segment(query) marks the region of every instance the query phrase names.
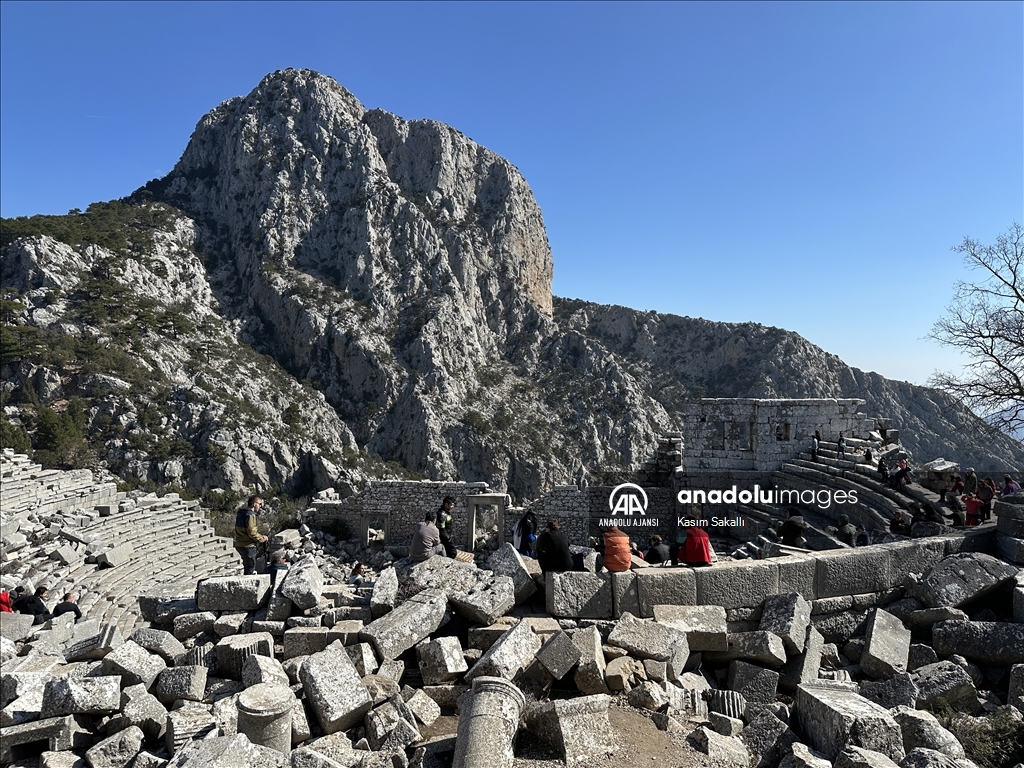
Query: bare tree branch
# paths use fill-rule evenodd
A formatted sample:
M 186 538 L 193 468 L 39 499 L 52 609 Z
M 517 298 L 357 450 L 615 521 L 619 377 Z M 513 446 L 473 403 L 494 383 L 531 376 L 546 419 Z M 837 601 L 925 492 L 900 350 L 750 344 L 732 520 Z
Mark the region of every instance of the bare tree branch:
M 948 372 L 936 372 L 929 380 L 930 384 L 945 391 L 985 417 L 993 426 L 1008 432 L 1024 429 L 1024 228 L 1015 222 L 1006 233 L 999 235 L 994 245 L 985 245 L 966 237 L 953 251 L 961 253 L 968 268 L 981 271 L 981 280 L 976 283 L 956 282 L 953 298 L 944 316 L 934 323 L 930 337 L 945 345 L 961 351 L 971 359 L 961 377 Z

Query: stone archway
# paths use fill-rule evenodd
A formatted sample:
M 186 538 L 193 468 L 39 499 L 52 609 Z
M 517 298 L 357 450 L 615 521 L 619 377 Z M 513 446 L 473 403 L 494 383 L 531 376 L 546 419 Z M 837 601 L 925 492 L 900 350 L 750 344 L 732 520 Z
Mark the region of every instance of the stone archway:
M 486 493 L 465 496 L 467 511 L 466 537 L 465 542 L 466 550 L 470 552 L 474 551 L 476 535 L 478 508 L 484 506 L 493 506 L 497 508 L 497 522 L 499 543 L 504 541 L 504 523 L 505 511 L 508 501 L 507 493 Z

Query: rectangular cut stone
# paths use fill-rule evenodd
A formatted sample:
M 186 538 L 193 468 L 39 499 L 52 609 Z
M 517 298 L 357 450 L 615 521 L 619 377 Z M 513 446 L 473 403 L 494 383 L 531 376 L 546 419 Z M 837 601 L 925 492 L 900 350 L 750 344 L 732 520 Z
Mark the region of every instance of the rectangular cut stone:
M 124 686 L 142 684 L 149 689 L 159 675 L 167 666 L 166 662 L 161 657 L 146 650 L 133 641 L 127 640 L 113 651 L 105 656 L 102 662 L 102 669 L 105 674 L 121 676 Z
M 640 615 L 640 608 L 637 581 L 637 571 L 631 570 L 623 572 L 612 572 L 613 618 L 619 618 L 624 612 L 636 616 Z
M 281 589 L 281 594 L 301 609 L 305 610 L 314 607 L 319 603 L 323 587 L 323 577 L 312 555 L 308 554 L 291 565 L 285 575 Z
M 80 641 L 76 642 L 65 650 L 65 659 L 69 662 L 101 659 L 124 642 L 119 628 L 115 625 L 105 625 L 98 633 Z
M 811 604 L 798 593 L 788 593 L 768 597 L 763 604 L 759 629 L 773 633 L 782 638 L 788 653 L 797 654 L 802 653 L 810 621 Z
M 778 672 L 753 664 L 744 661 L 736 660 L 730 664 L 727 680 L 728 689 L 741 694 L 748 703 L 771 704 L 775 702 L 777 689 L 780 676 Z
M 817 556 L 817 572 L 816 589 L 819 598 L 884 591 L 892 586 L 890 573 L 891 551 L 876 547 L 865 547 L 854 549 L 834 550 L 821 553 Z
M 171 704 L 176 700 L 202 701 L 206 688 L 208 669 L 204 666 L 193 666 L 187 665 L 168 668 L 162 671 L 157 683 L 156 690 L 158 699 L 167 704 Z
M 1008 667 L 1014 664 L 1024 663 L 1024 624 L 1003 622 L 979 622 L 956 620 L 949 620 L 936 623 L 932 627 L 932 644 L 937 653 L 942 657 L 958 654 L 985 666 Z
M 546 588 L 546 601 L 548 613 L 554 616 L 570 618 L 608 618 L 612 617 L 613 603 L 611 577 L 607 574 L 593 574 L 586 572 L 547 573 Z
M 797 716 L 812 747 L 824 754 L 827 759 L 834 761 L 847 746 L 855 746 L 880 752 L 897 764 L 905 757 L 901 729 L 887 710 L 855 692 L 834 687 L 810 684 L 798 686 L 795 707 Z
M 360 633 L 360 639 L 373 643 L 381 659 L 394 659 L 433 633 L 448 620 L 448 602 L 446 594 L 439 590 L 425 590 L 399 606 L 395 610 L 365 626 Z
M 914 587 L 914 596 L 919 597 L 927 607 L 959 607 L 997 589 L 1014 578 L 1019 571 L 1016 567 L 989 555 L 977 552 L 962 552 L 943 559 L 931 569 L 924 573 L 919 584 Z
M 328 638 L 329 632 L 327 627 L 295 627 L 285 631 L 283 637 L 283 658 L 287 659 L 317 653 L 325 649 L 329 645 Z
M 603 652 L 601 636 L 597 627 L 591 626 L 572 632 L 571 639 L 580 651 L 580 658 L 574 678 L 574 682 L 582 694 L 589 694 L 608 693 L 608 688 L 605 680 L 606 662 Z
M 728 649 L 728 633 L 725 607 L 713 605 L 669 605 L 659 604 L 654 606 L 653 614 L 656 621 L 686 634 L 690 652 L 717 651 L 724 651 Z
M 332 643 L 336 640 L 340 640 L 342 644 L 346 646 L 358 642 L 360 633 L 363 629 L 364 623 L 358 620 L 342 620 L 334 623 L 328 632 L 328 644 Z
M 434 685 L 452 682 L 469 669 L 458 637 L 452 636 L 444 636 L 431 641 L 421 643 L 416 646 L 418 663 L 424 685 Z
M 707 658 L 717 663 L 735 660 L 747 660 L 774 667 L 782 667 L 787 660 L 784 643 L 780 637 L 770 632 L 760 631 L 753 631 L 740 633 L 729 633 L 728 638 L 728 646 L 726 651 L 709 652 Z
M 15 642 L 27 639 L 34 633 L 34 618 L 31 614 L 9 613 L 4 613 L 4 617 L 2 622 L 0 622 L 0 636 L 7 639 Z
M 697 587 L 697 603 L 705 605 L 720 605 L 726 608 L 749 607 L 759 606 L 765 598 L 778 593 L 778 567 L 768 561 L 728 561 L 720 562 L 708 568 L 699 568 L 694 571 Z
M 454 592 L 449 595 L 450 602 L 456 611 L 471 621 L 488 626 L 515 606 L 515 592 L 513 580 L 507 576 L 497 576 L 489 580 L 479 582 L 468 592 Z
M 217 670 L 220 676 L 237 680 L 241 679 L 242 667 L 246 658 L 251 655 L 273 656 L 274 642 L 273 636 L 268 633 L 250 633 L 241 635 L 234 635 L 223 638 L 216 645 Z
M 73 714 L 108 714 L 120 709 L 121 693 L 121 678 L 116 676 L 101 676 L 84 678 L 56 678 L 46 683 L 43 694 L 40 716 L 45 719 Z
M 522 557 L 512 544 L 506 542 L 488 558 L 488 568 L 496 575 L 503 575 L 512 578 L 514 584 L 515 600 L 517 604 L 529 599 L 537 590 L 536 583 L 526 566 Z
M 389 567 L 382 571 L 373 585 L 370 601 L 371 617 L 378 618 L 393 610 L 396 604 L 399 590 L 399 581 L 394 567 Z
M 526 667 L 534 657 L 541 646 L 540 638 L 535 634 L 527 621 L 520 621 L 499 639 L 466 674 L 464 678 L 467 683 L 480 676 L 501 677 L 513 681 Z
M 608 644 L 625 649 L 633 656 L 640 659 L 653 659 L 659 661 L 669 661 L 679 648 L 686 648 L 687 656 L 689 652 L 686 634 L 650 619 L 639 619 L 627 613 L 623 615 L 608 637 Z
M 868 620 L 865 643 L 860 660 L 861 669 L 868 675 L 875 678 L 888 678 L 900 672 L 906 672 L 911 638 L 911 633 L 898 618 L 877 607 Z
M 93 744 L 89 718 L 79 715 L 47 718 L 18 725 L 4 727 L 0 744 L 0 763 L 5 765 L 13 762 L 12 754 L 15 747 L 43 741 L 47 742 L 49 751 L 54 752 L 85 749 Z
M 416 585 L 426 589 L 434 589 L 439 590 L 448 595 L 458 592 L 467 592 L 485 577 L 484 573 L 474 565 L 445 557 L 432 557 L 427 560 L 416 564 L 409 570 L 409 579 Z
M 693 570 L 686 568 L 652 568 L 637 572 L 636 579 L 636 588 L 639 605 L 639 613 L 635 614 L 643 618 L 654 617 L 654 607 L 658 605 L 695 605 L 697 601 L 696 580 Z
M 789 694 L 794 693 L 799 685 L 813 682 L 818 680 L 824 643 L 824 639 L 820 632 L 813 626 L 809 628 L 804 650 L 801 654 L 788 659 L 781 676 L 779 683 L 779 689 Z
M 564 755 L 566 766 L 584 765 L 593 760 L 614 752 L 616 745 L 608 714 L 610 698 L 607 694 L 597 694 L 577 698 L 553 701 L 541 706 L 532 719 L 532 729 Z
M 899 586 L 908 574 L 923 574 L 946 556 L 946 545 L 943 538 L 929 537 L 876 545 L 880 549 L 890 552 L 890 571 L 892 586 Z
M 798 593 L 810 602 L 817 598 L 816 583 L 817 564 L 814 557 L 807 555 L 791 555 L 772 559 L 772 562 L 778 567 L 779 593 Z
M 581 651 L 566 633 L 560 631 L 550 637 L 537 654 L 537 659 L 556 681 L 562 679 L 577 663 L 582 657 Z
M 997 533 L 997 553 L 1004 559 L 1010 562 L 1018 564 L 1024 564 L 1024 538 L 1008 536 L 1002 533 Z
M 197 603 L 200 611 L 232 611 L 253 610 L 260 607 L 270 590 L 270 577 L 267 573 L 258 575 L 212 577 L 199 582 L 197 589 Z
M 299 674 L 307 700 L 312 707 L 325 733 L 330 734 L 346 730 L 360 722 L 372 706 L 371 697 L 347 653 L 337 644 L 310 656 L 302 663 Z

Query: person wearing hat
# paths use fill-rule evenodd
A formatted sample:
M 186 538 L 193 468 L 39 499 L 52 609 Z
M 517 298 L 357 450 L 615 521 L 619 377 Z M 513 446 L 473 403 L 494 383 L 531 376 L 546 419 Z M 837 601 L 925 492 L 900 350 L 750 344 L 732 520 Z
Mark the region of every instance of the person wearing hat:
M 977 495 L 978 485 L 978 478 L 975 472 L 974 468 L 968 468 L 964 480 L 963 495 Z
M 836 534 L 837 539 L 851 547 L 855 546 L 855 540 L 857 532 L 853 525 L 850 522 L 848 515 L 844 514 L 840 514 L 838 518 L 839 528 Z

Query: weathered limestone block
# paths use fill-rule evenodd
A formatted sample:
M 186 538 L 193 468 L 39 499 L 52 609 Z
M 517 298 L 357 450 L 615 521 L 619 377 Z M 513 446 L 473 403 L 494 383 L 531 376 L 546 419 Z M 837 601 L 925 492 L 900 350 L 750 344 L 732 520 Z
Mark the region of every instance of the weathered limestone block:
M 932 626 L 933 647 L 940 656 L 947 657 L 956 654 L 961 655 L 980 664 L 994 666 L 1009 666 L 1024 662 L 1024 625 L 999 622 L 943 621 Z
M 220 640 L 216 645 L 217 670 L 220 676 L 236 680 L 241 680 L 242 667 L 246 658 L 251 655 L 273 656 L 274 643 L 273 636 L 268 633 L 250 633 L 248 634 L 228 636 Z
M 608 688 L 605 680 L 606 662 L 602 648 L 601 636 L 599 631 L 595 626 L 584 628 L 572 632 L 571 639 L 580 652 L 580 657 L 574 679 L 576 687 L 584 694 L 593 694 L 608 693 Z
M 431 726 L 441 715 L 441 709 L 435 702 L 420 689 L 411 689 L 407 687 L 401 694 L 408 708 L 413 714 L 418 722 L 427 727 Z
M 322 626 L 312 627 L 304 627 L 300 626 L 285 630 L 283 637 L 283 658 L 287 659 L 319 652 L 325 649 L 329 643 L 329 632 L 327 628 Z
M 776 635 L 782 638 L 787 653 L 793 655 L 803 652 L 810 623 L 811 604 L 796 592 L 771 596 L 764 600 L 759 629 Z
M 254 610 L 260 607 L 268 595 L 270 588 L 270 576 L 266 574 L 258 575 L 211 577 L 199 582 L 197 589 L 197 604 L 200 612 L 207 611 L 229 611 Z
M 97 562 L 99 565 L 113 568 L 124 565 L 131 561 L 134 554 L 134 548 L 132 544 L 127 542 L 123 544 L 100 553 L 97 558 Z
M 728 649 L 728 633 L 725 607 L 710 605 L 674 605 L 656 604 L 653 609 L 654 619 L 659 623 L 685 633 L 687 638 L 689 650 L 693 652 L 714 651 L 724 651 Z
M 1011 668 L 1009 686 L 1008 690 L 1007 703 L 1024 712 L 1024 664 L 1016 664 Z
M 911 633 L 897 617 L 877 607 L 869 616 L 865 644 L 860 660 L 861 669 L 868 675 L 875 678 L 890 677 L 900 672 L 906 672 L 908 662 Z
M 164 744 L 169 753 L 174 755 L 193 739 L 205 739 L 211 737 L 217 732 L 218 724 L 212 715 L 209 708 L 203 704 L 189 701 L 179 708 L 171 711 L 167 714 Z
M 32 686 L 24 686 L 24 691 L 16 698 L 7 703 L 0 712 L 0 727 L 15 725 L 39 719 L 42 706 L 43 695 L 45 686 L 45 680 L 37 678 Z
M 447 636 L 418 644 L 416 648 L 419 667 L 424 685 L 435 685 L 454 681 L 469 669 L 458 637 L 452 636 Z
M 514 607 L 515 603 L 514 583 L 509 576 L 497 576 L 490 580 L 479 582 L 468 592 L 456 592 L 449 595 L 449 601 L 456 611 L 471 621 L 488 626 Z
M 191 766 L 201 766 L 211 768 L 284 768 L 287 764 L 287 758 L 279 752 L 266 747 L 254 744 L 242 733 L 231 736 L 221 736 L 192 741 L 181 748 L 167 764 L 167 768 L 187 768 Z
M 132 762 L 141 749 L 144 735 L 141 729 L 135 726 L 128 727 L 104 739 L 88 750 L 85 756 L 91 768 L 123 768 Z
M 274 552 L 280 549 L 295 549 L 301 546 L 302 542 L 302 538 L 300 532 L 296 529 L 285 529 L 278 532 L 272 539 L 267 551 Z
M 888 711 L 854 692 L 829 686 L 811 684 L 798 686 L 795 707 L 803 732 L 810 741 L 812 746 L 831 760 L 835 760 L 847 745 L 859 746 L 881 752 L 894 761 L 902 760 L 905 755 L 900 728 Z
M 465 675 L 466 682 L 472 682 L 475 678 L 483 676 L 496 677 L 513 680 L 523 671 L 541 647 L 541 641 L 527 621 L 520 621 L 517 625 L 508 630 L 480 659 Z
M 952 661 L 940 661 L 917 669 L 911 676 L 918 688 L 917 707 L 924 709 L 933 709 L 941 705 L 947 705 L 955 709 L 963 709 L 969 712 L 976 712 L 980 707 L 973 681 L 965 670 Z
M 610 575 L 606 574 L 601 575 L 583 572 L 548 573 L 546 581 L 546 605 L 549 615 L 560 617 L 583 618 L 611 618 L 613 609 L 613 595 Z
M 146 650 L 133 641 L 128 640 L 106 655 L 103 659 L 101 667 L 103 674 L 121 676 L 122 685 L 127 686 L 141 683 L 150 688 L 159 675 L 167 668 L 167 664 L 161 657 Z
M 389 678 L 397 683 L 400 682 L 405 670 L 405 664 L 402 660 L 385 659 L 380 665 L 375 676 Z
M 309 656 L 301 665 L 300 677 L 307 700 L 312 707 L 325 733 L 329 734 L 346 730 L 362 720 L 371 707 L 371 697 L 347 653 L 339 645 L 333 645 L 323 651 Z
M 170 633 L 159 629 L 143 628 L 137 628 L 131 636 L 131 640 L 149 652 L 157 654 L 168 664 L 174 664 L 177 658 L 185 653 L 185 647 Z
M 686 649 L 685 654 L 690 654 L 686 634 L 670 627 L 649 619 L 639 619 L 626 612 L 617 623 L 608 638 L 608 644 L 625 649 L 636 658 L 668 661 L 682 648 Z
M 78 715 L 68 715 L 60 717 L 53 717 L 4 728 L 0 744 L 0 764 L 12 763 L 12 753 L 15 747 L 42 741 L 47 742 L 49 751 L 56 752 L 74 749 L 84 749 L 93 743 L 89 718 Z
M 860 692 L 863 696 L 887 709 L 891 709 L 900 705 L 915 706 L 919 695 L 919 690 L 911 675 L 905 672 L 900 672 L 886 679 L 879 681 L 861 681 L 860 686 Z
M 379 618 L 394 609 L 397 602 L 399 587 L 399 581 L 394 567 L 389 567 L 382 571 L 374 584 L 371 595 L 370 604 L 371 615 L 374 619 Z
M 164 669 L 159 676 L 156 688 L 156 695 L 161 702 L 171 704 L 176 700 L 203 701 L 208 675 L 208 669 L 204 666 L 177 666 Z
M 655 606 L 663 605 L 674 606 L 694 606 L 697 602 L 696 578 L 692 570 L 680 568 L 654 568 L 636 572 L 636 588 L 639 604 L 639 616 L 647 618 L 655 616 Z
M 582 764 L 614 753 L 617 748 L 609 721 L 608 710 L 610 698 L 607 694 L 596 694 L 577 698 L 552 701 L 541 705 L 527 718 L 532 731 L 549 743 L 563 755 L 567 766 Z
M 849 746 L 838 755 L 833 768 L 899 768 L 898 764 L 885 755 L 876 751 L 853 746 Z M 914 526 L 915 531 L 924 523 L 919 523 Z
M 750 761 L 750 756 L 746 746 L 739 738 L 724 736 L 702 725 L 691 735 L 698 750 L 709 756 L 715 766 L 734 766 L 738 768 L 747 768 Z
M 819 631 L 811 625 L 808 630 L 807 640 L 805 644 L 804 652 L 788 659 L 783 669 L 779 682 L 779 689 L 784 692 L 790 694 L 794 693 L 799 685 L 812 682 L 818 679 L 824 644 L 824 639 Z
M 630 691 L 628 699 L 630 706 L 655 712 L 669 704 L 669 697 L 665 689 L 653 681 L 648 680 L 641 683 Z
M 543 645 L 538 653 L 536 658 L 551 675 L 555 680 L 561 680 L 580 660 L 583 654 L 566 632 L 559 631 L 550 637 Z
M 803 743 L 795 742 L 792 746 L 790 755 L 786 756 L 779 764 L 779 768 L 832 768 L 832 763 Z
M 893 552 L 880 546 L 839 550 L 817 553 L 816 560 L 817 567 L 816 582 L 818 599 L 837 596 L 878 592 L 886 590 L 892 586 L 891 563 Z
M 139 595 L 138 599 L 141 614 L 144 619 L 152 624 L 168 625 L 172 623 L 175 617 L 183 613 L 193 613 L 199 610 L 195 600 L 194 590 L 183 589 L 178 586 L 164 586 L 153 588 Z
M 640 608 L 637 578 L 638 570 L 630 570 L 623 572 L 615 572 L 611 573 L 613 605 L 613 617 L 618 618 L 624 613 L 629 613 L 636 616 L 640 616 Z
M 633 680 L 636 668 L 635 661 L 627 655 L 611 659 L 608 663 L 605 670 L 605 681 L 610 691 L 622 691 L 629 692 L 631 689 L 631 681 Z
M 121 678 L 116 676 L 100 676 L 83 678 L 56 678 L 47 682 L 44 689 L 40 714 L 41 718 L 48 719 L 74 714 L 108 714 L 120 709 L 121 699 Z
M 290 680 L 280 661 L 270 657 L 259 655 L 254 655 L 246 658 L 243 663 L 241 679 L 244 686 L 248 688 L 254 685 L 265 683 L 277 683 L 287 687 L 291 685 Z
M 313 608 L 319 603 L 323 588 L 323 577 L 311 553 L 291 564 L 284 578 L 281 590 L 281 594 L 301 609 Z
M 391 612 L 365 626 L 360 633 L 360 639 L 373 643 L 381 659 L 396 659 L 404 652 L 435 632 L 448 618 L 447 610 L 448 602 L 446 594 L 439 590 L 426 590 L 411 598 Z
M 251 623 L 248 618 L 250 613 L 244 611 L 226 611 L 221 613 L 214 623 L 213 630 L 216 635 L 220 637 L 236 634 L 246 631 L 246 627 L 247 623 Z
M 779 592 L 779 568 L 770 560 L 756 562 L 727 560 L 717 563 L 713 568 L 700 568 L 693 571 L 696 578 L 697 592 L 695 602 L 702 605 L 720 605 L 727 609 L 742 607 L 753 607 L 761 604 L 766 598 Z
M 179 614 L 172 620 L 173 634 L 176 639 L 183 640 L 194 637 L 204 632 L 212 630 L 217 618 L 216 614 L 211 611 Z
M 782 638 L 770 632 L 759 631 L 732 633 L 728 635 L 728 650 L 707 653 L 707 658 L 717 663 L 722 663 L 740 659 L 776 667 L 782 667 L 786 661 L 785 647 Z
M 796 734 L 772 712 L 764 711 L 750 722 L 739 734 L 739 738 L 759 761 L 751 764 L 761 768 L 768 768 L 778 765 L 784 755 L 789 753 L 793 745 L 797 740 Z
M 413 566 L 409 572 L 409 581 L 426 590 L 439 590 L 448 596 L 458 592 L 468 592 L 480 581 L 486 578 L 485 574 L 473 564 L 463 563 L 457 560 L 445 557 L 432 557 Z
M 772 704 L 775 700 L 780 677 L 778 672 L 753 664 L 735 659 L 730 665 L 727 680 L 728 688 L 743 695 L 746 701 L 762 704 Z
M 31 614 L 11 613 L 4 613 L 4 619 L 0 624 L 0 636 L 11 641 L 16 642 L 28 639 L 35 631 L 34 618 Z
M 918 582 L 909 587 L 908 592 L 923 601 L 927 607 L 939 607 L 946 606 L 959 607 L 997 588 L 1015 578 L 1018 569 L 987 554 L 975 552 L 962 552 L 945 558 L 924 574 Z
M 148 692 L 142 684 L 126 687 L 122 692 L 121 699 L 121 716 L 126 726 L 137 726 L 143 731 L 147 738 L 156 739 L 163 737 L 166 728 L 167 710 L 154 695 Z
M 900 706 L 893 710 L 893 717 L 901 727 L 904 748 L 907 753 L 916 748 L 922 747 L 938 751 L 953 759 L 961 759 L 966 757 L 964 748 L 952 733 L 942 726 L 931 712 L 916 709 L 911 706 Z
M 408 721 L 416 719 L 400 697 L 394 697 L 383 704 L 367 713 L 365 720 L 366 735 L 370 748 L 376 751 L 382 749 L 387 742 L 405 741 L 400 731 L 396 736 L 396 732 L 403 720 L 415 729 L 415 724 Z M 414 741 L 420 738 L 418 732 Z
M 522 557 L 511 543 L 505 543 L 489 557 L 487 566 L 496 575 L 509 576 L 512 580 L 514 585 L 515 603 L 521 603 L 530 598 L 537 590 L 536 584 Z
M 39 757 L 38 768 L 89 768 L 89 765 L 84 758 L 80 757 L 75 752 L 43 752 Z
M 124 642 L 120 631 L 116 625 L 105 625 L 98 633 L 82 640 L 75 642 L 65 650 L 65 658 L 67 662 L 103 659 L 109 653 L 118 647 Z
M 375 673 L 378 667 L 378 663 L 371 644 L 367 643 L 359 643 L 345 647 L 346 654 L 348 654 L 361 678 Z

